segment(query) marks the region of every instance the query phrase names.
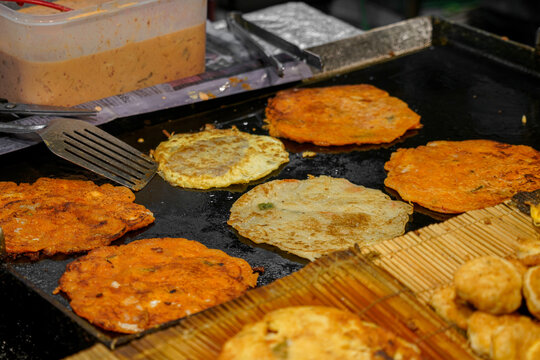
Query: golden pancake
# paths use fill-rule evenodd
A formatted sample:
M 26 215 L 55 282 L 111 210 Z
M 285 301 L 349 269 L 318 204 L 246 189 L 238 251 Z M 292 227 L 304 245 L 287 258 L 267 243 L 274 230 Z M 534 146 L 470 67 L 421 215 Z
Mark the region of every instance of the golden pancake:
M 170 137 L 167 141 L 160 143 L 152 155 L 159 164 L 158 173 L 167 181 L 173 185 L 189 188 L 200 189 L 207 189 L 245 183 L 262 178 L 289 161 L 289 156 L 281 141 L 268 136 L 247 134 L 234 128 L 224 130 L 207 128 L 204 132 L 177 134 Z
M 257 186 L 243 195 L 233 204 L 228 224 L 234 227 L 239 234 L 257 243 L 267 243 L 294 254 L 311 260 L 333 251 L 347 249 L 355 244 L 364 245 L 395 237 L 403 234 L 413 207 L 400 201 L 393 201 L 381 191 L 352 184 L 346 179 L 321 176 L 302 180 L 287 179 L 271 181 Z
M 372 323 L 365 322 L 358 316 L 350 312 L 330 307 L 318 306 L 295 306 L 276 310 L 266 314 L 259 322 L 246 325 L 240 332 L 226 342 L 218 358 L 220 360 L 277 360 L 281 359 L 296 360 L 308 360 L 389 359 L 421 359 L 421 353 L 417 346 Z
M 301 143 L 308 142 L 323 146 L 337 145 L 390 143 L 401 136 L 408 130 L 421 128 L 420 116 L 408 108 L 407 104 L 384 91 L 368 84 L 360 84 L 314 88 L 291 89 L 278 92 L 274 98 L 269 99 L 266 111 L 266 120 L 270 136 L 287 138 Z
M 5 234 L 5 249 L 7 253 L 14 256 L 20 254 L 36 257 L 41 253 L 48 255 L 86 251 L 100 246 L 107 245 L 127 232 L 146 226 L 154 221 L 153 214 L 143 206 L 133 203 L 135 196 L 128 188 L 106 184 L 99 187 L 90 181 L 71 180 L 40 178 L 33 184 L 22 183 L 18 185 L 11 182 L 0 182 L 0 224 Z
M 457 295 L 461 299 L 471 304 L 477 309 L 481 311 L 496 315 L 512 313 L 520 307 L 522 300 L 522 273 L 510 261 L 494 256 L 484 256 L 469 261 L 456 270 L 454 274 L 454 283 Z
M 219 250 L 209 249 L 201 243 L 180 238 L 164 238 L 139 240 L 126 245 L 103 247 L 95 250 L 69 264 L 59 283 L 58 291 L 63 291 L 68 295 L 73 312 L 104 329 L 124 333 L 135 333 L 169 321 L 183 317 L 235 298 L 251 287 L 255 287 L 258 275 L 254 273 L 248 263 L 242 259 L 232 257 Z
M 435 141 L 416 148 L 399 149 L 391 155 L 390 159 L 385 165 L 388 175 L 384 182 L 386 186 L 397 191 L 403 200 L 413 202 L 432 210 L 445 213 L 458 213 L 492 206 L 510 198 L 519 191 L 531 191 L 540 188 L 540 152 L 528 146 L 510 145 L 488 140 L 468 140 L 466 141 Z

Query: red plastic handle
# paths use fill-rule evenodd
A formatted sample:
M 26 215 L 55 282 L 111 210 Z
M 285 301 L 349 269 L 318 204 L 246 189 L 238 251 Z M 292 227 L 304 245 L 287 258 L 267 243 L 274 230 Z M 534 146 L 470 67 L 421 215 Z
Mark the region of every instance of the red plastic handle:
M 13 1 L 17 3 L 18 5 L 22 6 L 26 3 L 31 4 L 44 6 L 52 8 L 60 11 L 65 12 L 73 10 L 73 9 L 44 0 L 3 0 L 6 1 Z

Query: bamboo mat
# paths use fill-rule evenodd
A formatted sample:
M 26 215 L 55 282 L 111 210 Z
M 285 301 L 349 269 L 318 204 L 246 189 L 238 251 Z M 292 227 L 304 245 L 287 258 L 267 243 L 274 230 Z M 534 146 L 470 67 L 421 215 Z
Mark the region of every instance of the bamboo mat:
M 532 219 L 508 204 L 501 204 L 496 206 L 484 209 L 470 211 L 450 219 L 442 223 L 425 227 L 396 238 L 379 243 L 362 249 L 363 254 L 373 259 L 373 263 L 384 269 L 410 289 L 422 303 L 427 303 L 434 290 L 451 282 L 456 269 L 466 261 L 484 255 L 496 255 L 502 257 L 515 257 L 515 249 L 518 243 L 528 240 L 536 240 L 540 242 L 540 233 L 532 224 Z
M 451 281 L 454 270 L 469 259 L 488 254 L 503 256 L 513 255 L 515 243 L 524 239 L 540 240 L 540 234 L 531 223 L 530 217 L 507 205 L 502 204 L 491 208 L 472 211 L 455 217 L 442 223 L 436 224 L 372 246 L 335 253 L 317 260 L 299 271 L 264 287 L 254 289 L 237 299 L 184 319 L 179 324 L 136 340 L 115 350 L 109 350 L 103 344 L 98 344 L 69 358 L 78 360 L 103 359 L 211 359 L 216 357 L 223 343 L 241 329 L 244 324 L 258 320 L 268 311 L 291 305 L 327 305 L 349 310 L 358 314 L 364 319 L 389 329 L 420 347 L 425 359 L 475 359 L 466 344 L 464 335 L 441 319 L 425 304 L 434 289 Z

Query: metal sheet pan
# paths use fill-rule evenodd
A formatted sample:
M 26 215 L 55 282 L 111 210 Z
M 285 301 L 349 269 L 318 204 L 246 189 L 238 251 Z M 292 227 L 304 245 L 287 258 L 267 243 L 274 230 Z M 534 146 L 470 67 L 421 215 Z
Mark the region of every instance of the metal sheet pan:
M 290 154 L 290 162 L 266 178 L 248 185 L 207 191 L 186 190 L 170 186 L 157 175 L 146 188 L 136 194 L 136 202 L 145 205 L 155 214 L 156 222 L 147 228 L 127 235 L 114 243 L 119 244 L 150 237 L 185 237 L 245 259 L 253 266 L 266 268 L 257 285 L 262 286 L 302 268 L 306 261 L 267 246 L 254 244 L 238 235 L 226 223 L 231 205 L 244 192 L 265 180 L 286 178 L 305 179 L 309 175 L 326 175 L 346 178 L 354 183 L 388 192 L 383 183 L 385 177 L 384 164 L 398 147 L 416 147 L 433 140 L 491 139 L 512 144 L 525 144 L 540 150 L 540 78 L 533 49 L 498 38 L 480 31 L 434 18 L 420 18 L 371 32 L 317 49 L 327 63 L 327 72 L 300 86 L 321 86 L 364 83 L 372 84 L 407 102 L 411 108 L 422 116 L 423 128 L 407 134 L 393 143 L 379 146 L 320 147 L 284 141 Z M 165 139 L 164 130 L 171 133 L 199 131 L 207 122 L 224 129 L 233 126 L 251 133 L 264 134 L 264 109 L 269 96 L 279 89 L 270 88 L 164 112 L 118 120 L 104 126 L 105 130 L 143 151 L 149 151 Z M 23 259 L 5 264 L 8 271 L 100 341 L 112 347 L 144 334 L 121 335 L 104 332 L 75 315 L 63 295 L 51 295 L 66 266 L 76 256 L 68 256 L 29 262 Z M 92 180 L 102 184 L 104 180 L 54 156 L 41 144 L 32 148 L 2 157 L 0 181 L 31 182 L 42 176 Z M 407 230 L 413 230 L 443 220 L 446 216 L 417 207 Z M 315 158 L 304 158 L 301 153 L 308 150 L 318 152 Z M 343 65 L 344 57 L 350 57 L 349 65 Z M 341 55 L 335 55 L 339 47 Z

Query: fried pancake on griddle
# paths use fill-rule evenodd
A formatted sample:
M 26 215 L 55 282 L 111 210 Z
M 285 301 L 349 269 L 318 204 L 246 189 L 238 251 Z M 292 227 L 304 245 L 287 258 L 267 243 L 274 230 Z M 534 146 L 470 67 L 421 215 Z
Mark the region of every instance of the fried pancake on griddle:
M 220 360 L 275 360 L 282 359 L 295 360 L 308 359 L 313 360 L 322 359 L 326 360 L 371 359 L 421 359 L 421 353 L 417 346 L 374 324 L 364 321 L 356 314 L 335 308 L 323 306 L 296 306 L 275 310 L 266 314 L 260 321 L 246 325 L 240 332 L 226 342 L 218 358 Z
M 367 84 L 292 89 L 279 91 L 274 98 L 269 99 L 266 109 L 266 120 L 270 136 L 287 138 L 301 143 L 308 142 L 323 146 L 358 144 L 372 144 L 389 143 L 400 137 L 408 130 L 421 128 L 420 116 L 408 108 L 407 104 L 397 98 L 389 96 L 387 92 Z
M 287 179 L 271 181 L 257 186 L 243 195 L 233 204 L 228 224 L 234 227 L 240 235 L 244 236 L 256 243 L 267 243 L 294 254 L 311 260 L 334 251 L 347 249 L 357 243 L 361 245 L 373 243 L 402 235 L 413 207 L 403 202 L 391 200 L 389 196 L 380 191 L 353 184 L 346 179 L 321 176 L 304 180 Z
M 68 265 L 66 271 L 60 280 L 58 289 L 66 293 L 70 299 L 70 304 L 74 312 L 94 324 L 107 330 L 125 333 L 135 333 L 169 321 L 183 317 L 235 298 L 251 287 L 255 287 L 258 275 L 253 272 L 249 264 L 242 259 L 231 257 L 222 251 L 208 248 L 201 243 L 180 238 L 156 238 L 135 241 L 127 245 L 103 247 L 92 251 Z
M 384 168 L 389 172 L 385 181 L 386 186 L 397 191 L 403 200 L 413 202 L 432 210 L 444 213 L 458 213 L 493 206 L 510 198 L 519 191 L 531 191 L 540 188 L 540 152 L 528 146 L 520 145 L 511 145 L 488 140 L 467 140 L 465 141 L 434 141 L 416 148 L 400 149 L 393 153 Z
M 133 203 L 135 196 L 128 188 L 107 184 L 100 186 L 88 181 L 41 178 L 32 184 L 22 183 L 18 185 L 12 182 L 0 182 L 0 226 L 4 231 L 6 253 L 11 256 L 22 255 L 36 257 L 41 253 L 49 256 L 58 253 L 66 254 L 84 251 L 108 244 L 130 231 L 144 227 L 154 221 L 153 214 L 143 206 Z
M 289 161 L 289 155 L 281 141 L 270 136 L 254 135 L 240 131 L 234 127 L 230 129 L 217 129 L 207 126 L 206 130 L 196 133 L 186 133 L 173 135 L 167 141 L 161 142 L 152 155 L 159 164 L 159 174 L 170 184 L 187 188 L 204 189 L 219 187 L 225 187 L 235 184 L 241 184 L 262 178 L 278 168 L 282 164 Z

